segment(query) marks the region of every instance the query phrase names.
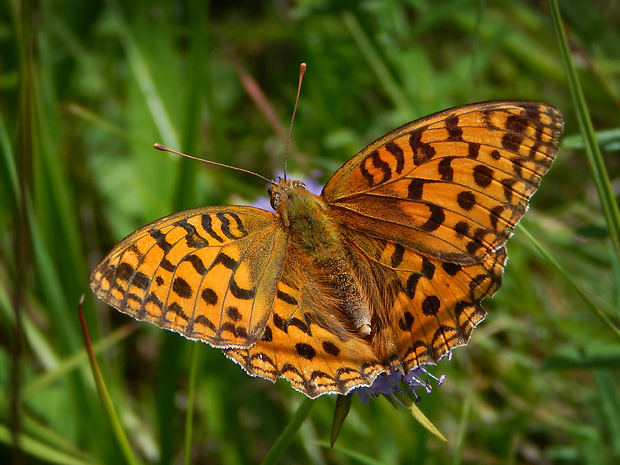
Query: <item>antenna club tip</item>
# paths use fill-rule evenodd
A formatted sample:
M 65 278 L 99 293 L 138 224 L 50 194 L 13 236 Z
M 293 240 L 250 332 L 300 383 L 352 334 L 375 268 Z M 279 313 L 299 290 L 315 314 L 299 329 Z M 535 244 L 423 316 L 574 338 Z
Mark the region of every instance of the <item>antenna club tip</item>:
M 302 62 L 300 66 L 300 75 L 304 76 L 307 66 L 305 62 Z
M 163 151 L 167 151 L 167 147 L 159 143 L 154 143 L 153 147 L 158 150 Z

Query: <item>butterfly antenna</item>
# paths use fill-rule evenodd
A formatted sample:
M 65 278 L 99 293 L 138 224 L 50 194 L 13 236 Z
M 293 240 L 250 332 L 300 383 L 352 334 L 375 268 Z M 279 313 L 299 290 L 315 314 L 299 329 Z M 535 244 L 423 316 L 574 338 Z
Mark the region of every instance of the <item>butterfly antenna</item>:
M 235 170 L 253 175 L 262 179 L 275 186 L 276 182 L 272 180 L 252 171 L 216 162 L 192 156 L 186 154 L 169 148 L 159 143 L 155 143 L 154 148 L 161 151 L 173 153 L 190 159 L 195 160 L 209 164 Z
M 301 63 L 299 73 L 299 77 L 297 93 L 293 112 L 289 128 L 288 136 L 286 142 L 284 157 L 284 179 L 286 179 L 287 162 L 288 150 L 290 142 L 293 124 L 295 117 L 297 109 L 303 77 L 305 73 L 307 67 L 306 63 Z

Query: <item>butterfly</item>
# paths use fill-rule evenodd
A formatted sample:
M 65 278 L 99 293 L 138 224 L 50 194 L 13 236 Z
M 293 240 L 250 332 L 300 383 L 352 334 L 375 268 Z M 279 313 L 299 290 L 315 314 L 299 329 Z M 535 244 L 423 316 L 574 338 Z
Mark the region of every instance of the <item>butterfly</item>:
M 494 294 L 500 286 L 506 259 L 506 242 L 555 157 L 563 124 L 560 111 L 546 103 L 523 101 L 497 101 L 470 104 L 442 111 L 405 125 L 378 139 L 345 163 L 328 181 L 319 197 L 309 192 L 301 181 L 282 179 L 268 187 L 274 213 L 248 206 L 202 207 L 166 216 L 134 232 L 117 245 L 93 271 L 89 284 L 98 297 L 123 313 L 220 349 L 249 374 L 273 381 L 282 377 L 311 399 L 327 393 L 346 394 L 356 388 L 370 385 L 379 374 L 398 370 L 403 373 L 425 364 L 435 364 L 455 347 L 465 345 L 473 329 L 486 317 L 480 300 Z

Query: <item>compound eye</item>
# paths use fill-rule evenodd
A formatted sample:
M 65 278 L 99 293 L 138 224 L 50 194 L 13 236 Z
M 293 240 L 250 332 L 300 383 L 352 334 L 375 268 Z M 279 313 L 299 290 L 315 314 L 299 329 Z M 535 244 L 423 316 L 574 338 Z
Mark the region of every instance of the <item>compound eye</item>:
M 280 193 L 275 188 L 275 186 L 272 186 L 268 188 L 268 192 L 270 199 L 270 203 L 273 209 L 276 210 L 277 206 L 280 202 Z

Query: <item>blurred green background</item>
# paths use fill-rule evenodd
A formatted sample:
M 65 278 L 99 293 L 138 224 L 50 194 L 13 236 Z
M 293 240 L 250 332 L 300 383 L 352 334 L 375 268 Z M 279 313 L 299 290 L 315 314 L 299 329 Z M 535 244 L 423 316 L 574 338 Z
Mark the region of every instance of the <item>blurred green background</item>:
M 134 451 L 146 463 L 183 464 L 191 341 L 133 320 L 96 301 L 87 285 L 90 271 L 114 244 L 141 225 L 186 207 L 250 202 L 265 193 L 265 183 L 256 178 L 154 151 L 154 142 L 271 177 L 283 166 L 284 139 L 294 102 L 299 63 L 308 62 L 287 165 L 292 177 L 317 176 L 322 183 L 346 160 L 376 138 L 409 121 L 451 106 L 490 99 L 539 99 L 560 107 L 567 122 L 561 150 L 522 223 L 572 277 L 572 285 L 537 252 L 519 227 L 508 246 L 510 258 L 501 291 L 484 305 L 490 314 L 469 343 L 430 371 L 448 379 L 429 395 L 422 393 L 421 409 L 451 442 L 445 445 L 418 425 L 404 409 L 396 410 L 382 398 L 364 406 L 356 398 L 334 450 L 328 446 L 335 397 L 320 397 L 280 463 L 353 464 L 611 464 L 620 462 L 619 343 L 571 287 L 575 283 L 618 321 L 618 269 L 581 141 L 567 82 L 545 1 L 426 0 L 174 2 L 156 1 L 0 1 L 0 463 L 116 464 L 125 462 L 95 389 L 80 333 L 77 306 L 80 295 L 85 294 L 85 313 L 109 389 Z M 249 377 L 217 350 L 197 343 L 198 370 L 190 464 L 259 464 L 303 399 L 285 380 L 274 384 Z M 613 1 L 560 1 L 574 59 L 595 124 L 611 178 L 618 188 L 620 133 L 620 3 Z M 10 446 L 17 433 L 22 452 Z

